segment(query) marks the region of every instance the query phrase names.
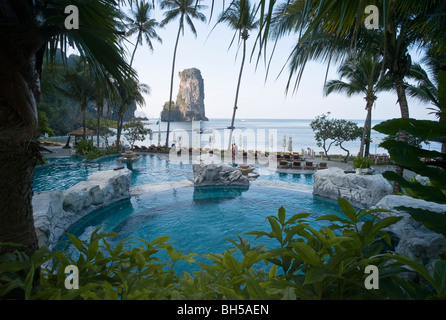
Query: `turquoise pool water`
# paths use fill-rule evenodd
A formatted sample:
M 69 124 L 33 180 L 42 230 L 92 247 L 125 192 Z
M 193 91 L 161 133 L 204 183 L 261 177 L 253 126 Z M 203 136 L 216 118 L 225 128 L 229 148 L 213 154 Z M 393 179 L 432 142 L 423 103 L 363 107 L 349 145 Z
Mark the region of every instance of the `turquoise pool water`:
M 237 240 L 237 234 L 242 235 L 256 245 L 276 246 L 276 242 L 266 238 L 255 240 L 253 236 L 244 236 L 246 232 L 256 230 L 270 231 L 265 218 L 276 214 L 281 205 L 285 207 L 288 218 L 297 213 L 308 212 L 312 213 L 309 219 L 315 228 L 323 225 L 316 221 L 317 217 L 327 214 L 342 215 L 337 202 L 315 197 L 311 194 L 278 188 L 251 185 L 250 189 L 230 188 L 208 188 L 204 189 L 184 188 L 132 197 L 131 199 L 119 202 L 91 213 L 72 226 L 67 232 L 86 240 L 96 228 L 102 226 L 103 231 L 120 233 L 119 237 L 112 239 L 112 245 L 128 238 L 140 238 L 151 241 L 160 236 L 170 236 L 172 245 L 179 250 L 203 254 L 212 252 L 218 253 L 234 247 L 226 238 Z M 36 168 L 34 180 L 34 191 L 65 190 L 79 182 L 87 180 L 94 172 L 115 169 L 117 156 L 112 156 L 89 162 L 77 158 L 51 160 L 49 165 Z M 192 164 L 172 163 L 167 158 L 154 155 L 142 155 L 140 161 L 134 164 L 132 171 L 132 186 L 162 182 L 184 180 L 193 178 Z M 260 180 L 288 182 L 307 185 L 313 185 L 313 175 L 278 173 L 259 168 L 255 171 L 261 174 Z M 185 263 L 176 266 L 177 271 L 193 271 L 199 267 Z M 60 243 L 59 249 L 68 249 Z M 59 239 L 62 242 L 68 238 Z M 206 259 L 200 256 L 201 261 Z
M 82 181 L 86 181 L 90 175 L 98 171 L 111 170 L 116 167 L 116 159 L 120 156 L 111 156 L 95 161 L 84 161 L 80 158 L 50 159 L 50 164 L 45 166 L 36 167 L 33 188 L 35 192 L 58 190 L 65 190 Z M 173 163 L 162 157 L 155 155 L 145 155 L 143 154 L 138 162 L 133 165 L 132 173 L 132 186 L 142 185 L 160 182 L 185 180 L 193 178 L 192 164 Z M 313 175 L 280 173 L 259 169 L 258 171 L 261 175 L 258 180 L 282 181 L 309 185 L 313 185 Z
M 246 238 L 254 245 L 278 246 L 272 239 L 262 238 L 254 241 L 254 236 L 242 235 L 246 232 L 256 230 L 270 231 L 269 225 L 265 220 L 267 216 L 276 215 L 279 208 L 283 205 L 287 211 L 288 218 L 297 213 L 308 212 L 313 213 L 308 219 L 316 227 L 321 227 L 323 222 L 314 221 L 320 216 L 327 214 L 341 214 L 336 202 L 316 197 L 311 194 L 303 193 L 277 188 L 251 186 L 248 190 L 239 188 L 212 188 L 199 191 L 192 188 L 185 188 L 140 196 L 135 197 L 96 211 L 72 226 L 67 232 L 87 240 L 94 229 L 103 225 L 103 231 L 120 233 L 119 237 L 111 240 L 113 244 L 130 237 L 134 239 L 139 238 L 150 241 L 160 236 L 168 235 L 173 246 L 179 250 L 204 254 L 212 252 L 219 253 L 227 249 L 234 248 L 232 244 L 224 239 L 229 238 L 238 241 L 237 233 Z M 177 271 L 192 271 L 198 268 L 185 263 L 177 266 Z M 199 260 L 206 261 L 202 256 Z

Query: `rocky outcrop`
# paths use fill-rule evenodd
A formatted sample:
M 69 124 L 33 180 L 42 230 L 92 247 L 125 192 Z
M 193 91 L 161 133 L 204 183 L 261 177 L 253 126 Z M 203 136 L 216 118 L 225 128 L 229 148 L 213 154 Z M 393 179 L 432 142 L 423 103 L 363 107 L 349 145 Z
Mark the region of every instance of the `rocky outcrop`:
M 54 248 L 60 238 L 70 226 L 88 214 L 97 209 L 130 197 L 131 170 L 126 169 L 115 171 L 114 170 L 97 172 L 90 176 L 89 181 L 80 182 L 66 191 L 54 191 L 38 193 L 33 196 L 33 205 L 35 225 L 40 247 L 47 246 L 50 250 Z
M 392 188 L 388 181 L 380 174 L 370 175 L 346 174 L 341 168 L 330 168 L 326 170 L 320 170 L 314 174 L 314 179 L 313 194 L 335 200 L 342 198 L 348 200 L 355 206 L 361 208 L 368 208 L 375 205 L 383 198 L 388 195 L 392 194 Z
M 391 195 L 383 198 L 375 207 L 380 209 L 391 210 L 392 212 L 381 213 L 379 218 L 384 218 L 392 216 L 400 216 L 403 218 L 398 222 L 385 229 L 396 236 L 399 240 L 396 248 L 396 252 L 421 262 L 430 269 L 440 258 L 440 254 L 446 250 L 446 240 L 444 236 L 426 228 L 422 223 L 414 220 L 409 214 L 395 208 L 402 207 L 417 208 L 439 213 L 446 213 L 446 205 L 439 204 L 405 196 L 399 196 Z
M 199 164 L 194 164 L 193 168 L 194 176 L 194 187 L 224 186 L 222 187 L 230 186 L 245 187 L 249 187 L 249 179 L 243 175 L 240 171 L 227 164 L 211 164 L 207 165 Z
M 204 101 L 205 97 L 204 90 L 204 82 L 200 70 L 194 68 L 187 69 L 179 73 L 180 81 L 179 91 L 175 105 L 171 104 L 171 121 L 208 121 L 208 119 L 205 115 L 205 108 Z M 165 104 L 161 117 L 162 121 L 167 121 L 168 117 L 168 102 L 167 104 L 167 109 Z

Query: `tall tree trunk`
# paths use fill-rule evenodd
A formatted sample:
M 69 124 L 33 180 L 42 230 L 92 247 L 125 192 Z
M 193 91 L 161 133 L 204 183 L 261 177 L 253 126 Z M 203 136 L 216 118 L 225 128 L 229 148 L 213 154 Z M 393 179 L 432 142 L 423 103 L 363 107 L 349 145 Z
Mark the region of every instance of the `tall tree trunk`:
M 368 114 L 366 127 L 367 127 L 366 135 L 365 146 L 364 157 L 369 157 L 370 153 L 370 143 L 371 139 L 372 121 L 372 113 L 373 103 L 375 102 L 371 102 L 371 104 L 369 108 L 368 109 Z
M 141 34 L 141 29 L 138 34 L 137 41 L 132 55 L 130 63 L 130 67 L 132 67 L 132 65 L 136 51 L 140 40 Z
M 100 146 L 99 139 L 100 141 L 100 120 L 101 114 L 103 110 L 103 102 L 102 95 L 99 100 L 98 98 L 97 105 L 97 146 L 98 150 Z
M 83 135 L 83 139 L 85 142 L 86 138 L 86 106 L 81 106 L 82 118 Z
M 362 157 L 368 157 L 369 149 L 368 147 L 367 149 L 367 144 L 369 145 L 369 142 L 367 143 L 367 139 L 371 140 L 370 139 L 371 119 L 371 118 L 373 102 L 369 100 L 367 100 L 366 111 L 367 109 L 367 114 L 366 119 L 364 125 L 364 129 L 361 141 L 359 156 Z M 364 149 L 366 150 L 364 153 Z
M 35 165 L 40 154 L 38 145 L 34 138 L 37 127 L 37 105 L 40 100 L 40 74 L 39 59 L 36 58 L 36 54 L 27 55 L 30 59 L 18 66 L 14 62 L 15 55 L 8 56 L 0 49 L 0 182 L 0 242 L 7 242 L 20 243 L 26 247 L 20 249 L 30 255 L 38 248 L 38 242 L 34 224 L 32 202 L 33 191 L 32 187 Z M 0 254 L 16 250 L 16 248 L 8 246 L 1 246 Z
M 243 38 L 243 51 L 242 62 L 239 75 L 234 105 L 233 113 L 230 130 L 228 146 L 228 152 L 231 152 L 232 138 L 234 128 L 236 112 L 238 108 L 237 103 L 238 105 L 238 99 L 242 76 L 243 71 L 245 62 L 246 50 L 246 40 L 247 39 Z
M 404 119 L 409 119 L 409 109 L 406 94 L 406 90 L 405 85 L 403 79 L 399 79 L 395 82 L 397 94 L 401 112 L 401 117 Z M 404 130 L 399 133 L 399 140 L 404 142 L 408 142 L 408 133 Z M 401 192 L 401 186 L 395 182 L 394 184 L 393 191 L 395 194 Z M 400 166 L 396 166 L 396 173 L 402 177 L 404 173 L 404 168 Z
M 170 90 L 169 102 L 168 113 L 168 121 L 166 137 L 166 145 L 165 143 L 166 148 L 169 148 L 169 140 L 170 128 L 171 108 L 172 103 L 173 87 L 175 68 L 175 66 L 177 49 L 179 41 L 181 30 L 183 26 L 183 22 L 184 16 L 182 15 L 180 19 L 180 22 L 177 36 L 174 51 L 172 67 L 171 79 Z

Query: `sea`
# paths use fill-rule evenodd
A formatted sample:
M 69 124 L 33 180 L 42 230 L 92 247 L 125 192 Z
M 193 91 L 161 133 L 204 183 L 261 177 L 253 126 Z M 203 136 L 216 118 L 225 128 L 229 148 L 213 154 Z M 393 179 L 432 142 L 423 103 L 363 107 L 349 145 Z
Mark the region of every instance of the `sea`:
M 309 119 L 236 119 L 231 140 L 230 133 L 231 119 L 210 119 L 209 121 L 195 122 L 170 122 L 169 146 L 220 149 L 228 149 L 233 144 L 237 150 L 251 151 L 288 152 L 298 152 L 302 154 L 312 154 L 319 155 L 324 149 L 319 147 L 315 139 L 315 135 L 310 125 L 313 120 Z M 137 141 L 134 145 L 139 146 L 164 145 L 167 131 L 167 122 L 155 120 L 144 121 L 145 127 L 152 129 L 152 134 L 146 136 L 145 141 Z M 374 155 L 386 155 L 388 151 L 378 146 L 385 139 L 385 135 L 372 130 L 371 138 L 370 153 Z M 344 142 L 343 147 L 350 151 L 350 155 L 356 156 L 359 152 L 361 140 L 360 138 L 354 141 Z M 346 152 L 336 145 L 332 145 L 328 153 L 335 156 L 341 155 L 346 157 Z M 433 142 L 423 147 L 429 150 L 441 151 L 441 144 Z M 46 140 L 66 143 L 68 136 L 61 137 L 45 138 Z M 364 120 L 350 120 L 362 127 L 364 126 Z M 385 120 L 373 120 L 372 127 L 380 123 Z M 129 147 L 128 141 L 122 136 L 125 146 Z M 110 145 L 115 138 L 111 137 L 109 141 Z
M 238 150 L 248 150 L 271 151 L 308 153 L 309 152 L 319 155 L 323 148 L 319 147 L 315 139 L 315 135 L 310 125 L 313 120 L 301 119 L 236 119 L 230 145 L 235 144 Z M 169 146 L 183 146 L 189 145 L 194 147 L 227 149 L 229 145 L 229 138 L 231 119 L 210 119 L 209 121 L 197 122 L 171 122 L 170 129 Z M 147 137 L 144 141 L 139 141 L 134 145 L 143 146 L 165 144 L 167 128 L 167 123 L 156 120 L 145 121 L 145 126 L 152 130 L 152 135 Z M 369 153 L 379 155 L 387 154 L 387 150 L 378 147 L 385 135 L 373 130 L 371 136 L 372 141 Z M 357 155 L 360 148 L 361 138 L 354 141 L 344 142 L 343 147 L 350 151 L 350 155 Z M 328 152 L 331 155 L 346 155 L 345 151 L 338 146 L 333 145 Z M 423 147 L 432 150 L 441 151 L 441 143 L 432 143 Z M 351 120 L 360 126 L 364 127 L 364 120 Z M 373 120 L 372 127 L 382 122 L 384 120 Z

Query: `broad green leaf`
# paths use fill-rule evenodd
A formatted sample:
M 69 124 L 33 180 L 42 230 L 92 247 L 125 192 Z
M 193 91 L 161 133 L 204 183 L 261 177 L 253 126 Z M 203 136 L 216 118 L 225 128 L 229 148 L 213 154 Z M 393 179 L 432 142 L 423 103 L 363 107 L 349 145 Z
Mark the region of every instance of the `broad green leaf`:
M 283 296 L 281 300 L 296 300 L 297 298 L 297 297 L 293 288 L 291 287 L 287 287 L 283 292 Z
M 346 199 L 339 198 L 338 200 L 340 207 L 342 211 L 347 217 L 351 221 L 354 223 L 357 223 L 357 217 L 356 212 L 354 208 L 349 201 L 345 200 Z
M 444 295 L 446 292 L 446 261 L 444 260 L 440 260 L 442 261 L 438 261 L 435 265 L 434 272 L 434 277 L 438 284 L 439 292 L 440 295 Z
M 114 290 L 112 285 L 106 281 L 104 284 L 103 289 L 104 287 L 105 298 L 108 300 L 118 300 L 118 293 Z
M 285 211 L 284 207 L 281 207 L 278 211 L 278 216 L 279 222 L 283 225 L 284 225 L 286 217 L 286 209 Z
M 439 213 L 433 212 L 426 210 L 415 208 L 399 207 L 396 209 L 409 213 L 412 217 L 412 218 L 424 224 L 425 227 L 440 234 L 446 237 L 446 215 Z
M 322 263 L 320 258 L 316 251 L 309 245 L 307 243 L 303 242 L 299 242 L 295 243 L 290 244 L 294 250 L 300 255 L 305 262 L 312 266 L 320 266 Z
M 287 225 L 295 223 L 298 220 L 302 220 L 307 218 L 312 214 L 310 213 L 298 213 L 300 214 L 293 215 L 286 223 Z
M 392 225 L 395 224 L 400 221 L 403 217 L 401 216 L 397 216 L 393 217 L 390 217 L 383 219 L 379 221 L 375 224 L 373 226 L 372 233 L 375 234 L 379 231 Z
M 282 230 L 278 222 L 272 217 L 269 217 L 267 218 L 271 226 L 274 237 L 281 243 L 282 243 L 283 237 Z
M 146 263 L 146 261 L 143 255 L 139 252 L 138 251 L 135 255 L 135 259 L 136 265 L 139 271 L 141 271 L 144 267 Z
M 73 245 L 81 252 L 86 254 L 86 250 L 84 246 L 82 241 L 80 239 L 75 236 L 71 234 L 67 234 L 69 237 Z
M 24 285 L 25 297 L 26 300 L 29 300 L 31 297 L 33 281 L 34 280 L 35 268 L 34 264 L 31 264 L 31 267 L 26 277 Z
M 330 271 L 323 267 L 312 267 L 306 272 L 304 285 L 307 285 L 312 284 L 316 282 L 320 282 L 325 280 L 330 279 L 336 276 L 336 274 L 334 274 Z
M 96 255 L 99 249 L 99 242 L 98 240 L 94 240 L 93 242 L 89 244 L 87 251 L 87 260 L 89 261 L 93 259 Z

